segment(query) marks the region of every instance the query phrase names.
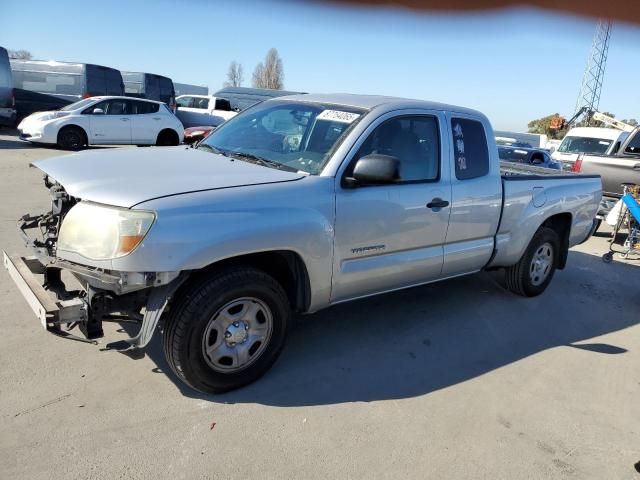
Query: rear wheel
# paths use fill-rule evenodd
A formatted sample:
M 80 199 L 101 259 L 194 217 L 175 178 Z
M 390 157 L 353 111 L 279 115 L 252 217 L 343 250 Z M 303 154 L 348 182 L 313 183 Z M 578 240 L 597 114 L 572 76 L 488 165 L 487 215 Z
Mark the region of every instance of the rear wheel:
M 67 150 L 77 151 L 83 148 L 87 143 L 86 134 L 81 128 L 74 126 L 69 126 L 61 129 L 57 138 L 57 145 L 61 148 Z
M 506 285 L 509 290 L 523 296 L 532 297 L 541 294 L 551 282 L 557 266 L 560 250 L 560 242 L 557 233 L 552 229 L 542 226 L 535 234 L 524 254 L 518 263 L 506 269 Z
M 195 389 L 207 393 L 218 393 L 241 387 L 254 381 L 267 371 L 275 361 L 283 348 L 290 324 L 291 310 L 286 293 L 278 282 L 262 271 L 248 267 L 237 267 L 218 272 L 209 278 L 190 285 L 183 290 L 177 302 L 172 307 L 166 322 L 164 332 L 164 349 L 167 360 L 175 374 L 185 383 Z
M 177 146 L 179 143 L 179 139 L 178 135 L 175 131 L 171 130 L 162 130 L 158 135 L 156 143 L 157 146 Z

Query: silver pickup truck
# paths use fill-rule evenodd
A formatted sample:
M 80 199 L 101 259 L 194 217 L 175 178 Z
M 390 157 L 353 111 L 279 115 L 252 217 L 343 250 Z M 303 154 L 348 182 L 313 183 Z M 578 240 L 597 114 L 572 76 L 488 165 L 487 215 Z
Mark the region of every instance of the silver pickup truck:
M 490 269 L 505 269 L 508 289 L 523 296 L 536 296 L 546 289 L 556 270 L 565 268 L 569 248 L 589 237 L 601 196 L 600 178 L 499 162 L 492 128 L 486 117 L 477 111 L 443 104 L 396 98 L 339 94 L 289 96 L 260 103 L 227 122 L 195 148 L 124 149 L 78 153 L 36 162 L 52 198 L 52 211 L 22 217 L 18 226 L 32 252 L 31 257 L 5 255 L 4 261 L 17 286 L 48 331 L 88 342 L 103 336 L 102 322 L 117 320 L 140 323 L 138 335 L 106 346 L 123 352 L 144 348 L 160 325 L 166 358 L 179 379 L 202 392 L 220 392 L 240 387 L 258 378 L 274 363 L 284 345 L 294 312 L 311 313 L 338 303 Z M 68 330 L 77 325 L 83 337 Z

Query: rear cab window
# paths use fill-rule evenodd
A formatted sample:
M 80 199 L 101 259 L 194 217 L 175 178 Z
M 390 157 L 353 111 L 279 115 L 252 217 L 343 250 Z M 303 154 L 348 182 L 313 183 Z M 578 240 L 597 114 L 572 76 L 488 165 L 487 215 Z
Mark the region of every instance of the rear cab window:
M 215 108 L 216 110 L 225 111 L 231 111 L 231 105 L 229 101 L 229 100 L 222 98 L 216 98 L 215 101 Z
M 458 180 L 467 180 L 482 177 L 489 173 L 489 154 L 486 136 L 483 124 L 479 121 L 470 119 L 453 117 L 451 120 L 452 138 L 455 166 L 455 175 Z

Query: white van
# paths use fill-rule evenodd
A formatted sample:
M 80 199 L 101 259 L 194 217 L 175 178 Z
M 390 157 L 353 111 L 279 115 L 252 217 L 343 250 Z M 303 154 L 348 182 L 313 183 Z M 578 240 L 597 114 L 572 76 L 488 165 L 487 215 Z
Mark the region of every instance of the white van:
M 553 160 L 564 162 L 574 162 L 580 153 L 599 155 L 610 155 L 616 152 L 630 133 L 611 128 L 585 127 L 577 127 L 571 129 L 564 138 L 558 148 L 553 152 L 552 156 Z

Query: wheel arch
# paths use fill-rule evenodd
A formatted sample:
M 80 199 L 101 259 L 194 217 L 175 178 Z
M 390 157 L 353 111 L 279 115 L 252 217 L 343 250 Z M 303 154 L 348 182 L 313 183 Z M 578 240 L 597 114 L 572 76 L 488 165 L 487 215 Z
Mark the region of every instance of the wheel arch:
M 560 270 L 564 269 L 567 263 L 569 248 L 569 243 L 572 221 L 572 214 L 567 212 L 556 214 L 546 219 L 541 226 L 549 228 L 553 230 L 557 233 L 560 240 L 560 245 L 561 247 L 558 258 L 558 263 L 557 268 Z
M 89 137 L 87 132 L 85 128 L 75 123 L 70 123 L 72 124 L 68 124 L 64 125 L 58 129 L 58 131 L 56 135 L 56 141 L 59 142 L 61 133 L 66 130 L 73 128 L 79 129 L 82 133 L 84 137 L 85 143 L 88 147 L 89 143 Z
M 311 301 L 311 290 L 310 279 L 306 264 L 302 258 L 297 252 L 290 250 L 270 250 L 260 252 L 248 253 L 230 257 L 216 261 L 197 271 L 193 271 L 189 279 L 181 286 L 180 290 L 195 282 L 201 281 L 215 271 L 235 267 L 252 267 L 260 270 L 271 276 L 282 285 L 287 295 L 292 309 L 297 312 L 308 312 Z
M 180 136 L 178 132 L 173 128 L 169 127 L 165 127 L 158 132 L 156 139 L 156 143 L 159 143 L 162 136 L 169 135 L 176 141 L 177 146 L 180 142 Z

